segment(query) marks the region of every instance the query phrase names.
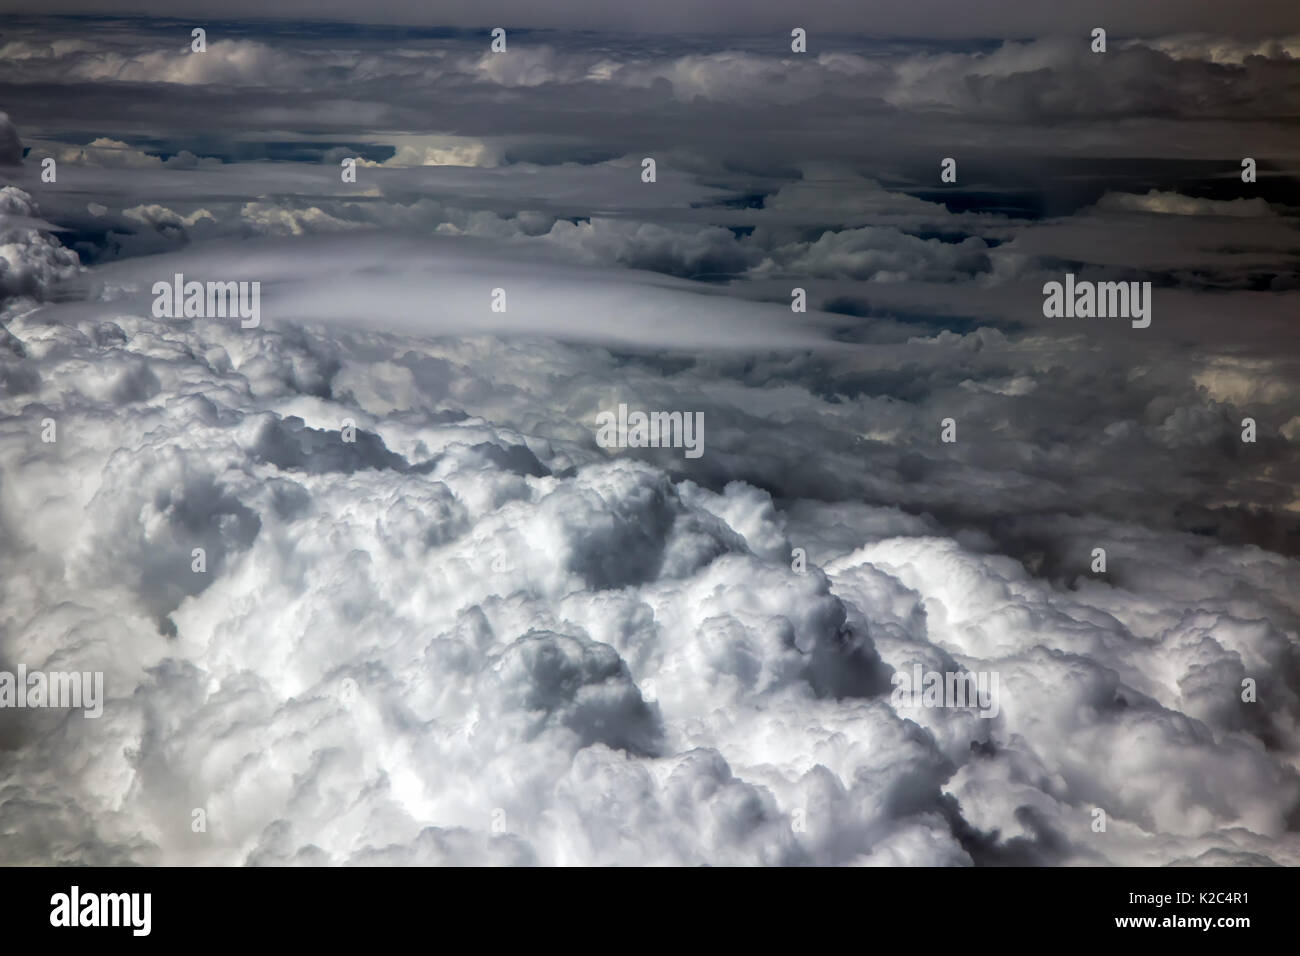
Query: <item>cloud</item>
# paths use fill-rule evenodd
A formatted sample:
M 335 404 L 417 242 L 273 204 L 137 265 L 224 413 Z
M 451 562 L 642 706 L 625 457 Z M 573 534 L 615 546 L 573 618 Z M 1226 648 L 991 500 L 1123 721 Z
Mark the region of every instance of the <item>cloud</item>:
M 16 166 L 21 164 L 23 155 L 21 143 L 16 129 L 7 114 L 0 113 L 0 166 Z
M 0 812 L 12 823 L 0 857 L 13 864 L 955 865 L 1296 862 L 1300 514 L 1294 240 L 1293 132 L 1278 122 L 1296 80 L 1287 42 L 1252 39 L 1240 9 L 1216 36 L 1122 37 L 1171 20 L 1130 4 L 1109 10 L 1112 52 L 1095 57 L 1074 17 L 1013 4 L 956 11 L 916 2 L 879 11 L 879 37 L 922 15 L 938 30 L 987 32 L 1009 13 L 1048 20 L 1064 35 L 998 42 L 868 41 L 813 28 L 809 56 L 788 53 L 788 11 L 754 10 L 755 36 L 526 35 L 514 23 L 588 16 L 585 6 L 516 12 L 507 55 L 487 52 L 487 36 L 260 23 L 195 55 L 168 20 L 68 36 L 55 23 L 18 19 L 0 54 L 0 83 L 34 156 L 60 156 L 58 182 L 42 183 L 36 163 L 11 166 L 0 212 L 0 668 L 103 670 L 108 699 L 99 720 L 54 711 L 0 710 Z M 1154 281 L 1152 327 L 1043 317 L 1041 283 L 1063 276 Z M 703 414 L 704 454 L 598 445 L 596 416 L 619 406 Z M 261 323 L 152 317 L 154 282 L 260 281 Z M 998 675 L 996 717 L 969 707 L 907 707 L 891 679 L 914 670 Z M 709 29 L 729 13 L 721 8 L 637 8 L 646 20 Z M 1221 144 L 1250 141 L 1261 182 L 1242 185 Z M 960 181 L 939 180 L 938 159 L 956 155 Z M 357 183 L 341 182 L 339 160 L 357 157 Z M 1197 8 L 1179 30 L 1227 15 Z M 657 158 L 657 181 L 640 181 L 643 156 Z M 792 287 L 808 292 L 808 312 L 791 311 Z
M 129 169 L 164 168 L 191 168 L 201 165 L 217 165 L 220 161 L 214 158 L 201 158 L 186 150 L 166 158 L 132 148 L 127 143 L 105 137 L 100 137 L 83 146 L 63 146 L 50 151 L 58 163 Z M 45 152 L 36 146 L 37 151 Z
M 80 268 L 77 256 L 48 234 L 52 226 L 39 220 L 39 210 L 28 194 L 12 186 L 0 187 L 0 304 L 15 296 L 27 296 L 39 299 L 45 298 L 54 284 L 75 275 Z
M 214 221 L 212 214 L 205 209 L 200 209 L 188 215 L 183 216 L 156 203 L 128 208 L 122 211 L 123 216 L 138 223 L 150 226 L 165 235 L 188 236 L 187 230 L 194 228 L 204 220 Z
M 900 281 L 906 279 L 949 281 L 965 279 L 990 269 L 986 243 L 978 237 L 969 237 L 956 244 L 945 243 L 937 239 L 921 239 L 901 234 L 895 230 L 876 227 L 863 228 L 823 233 L 815 242 L 776 248 L 769 259 L 756 268 L 759 273 L 774 272 L 821 277 L 844 277 L 877 282 Z
M 214 39 L 201 53 L 191 50 L 188 42 L 171 50 L 142 52 L 125 57 L 112 51 L 87 55 L 83 49 L 74 49 L 55 55 L 60 58 L 70 55 L 74 78 L 81 81 L 104 81 L 198 85 L 264 86 L 298 79 L 303 65 L 291 58 L 287 59 L 273 47 L 256 41 Z
M 1217 200 L 1203 199 L 1152 189 L 1145 195 L 1121 193 L 1107 193 L 1098 203 L 1098 208 L 1107 211 L 1149 213 L 1186 216 L 1211 216 L 1260 217 L 1274 215 L 1267 201 L 1260 197 L 1229 200 Z
M 360 328 L 400 326 L 432 335 L 501 332 L 536 334 L 655 347 L 825 347 L 829 342 L 829 316 L 795 316 L 785 306 L 757 306 L 648 273 L 616 279 L 600 268 L 565 265 L 560 254 L 529 261 L 510 245 L 455 237 L 384 239 L 373 235 L 363 247 L 345 237 L 314 235 L 299 241 L 262 245 L 215 245 L 113 264 L 96 273 L 97 281 L 110 285 L 121 308 L 133 303 L 142 313 L 151 309 L 153 284 L 179 273 L 195 276 L 232 276 L 263 282 L 262 310 L 268 324 L 309 319 Z M 327 220 L 317 210 L 291 214 L 250 204 L 243 215 L 260 231 L 299 236 L 305 222 L 316 232 Z M 493 289 L 505 289 L 505 310 L 493 310 Z M 709 322 L 700 322 L 695 313 L 707 309 Z
M 500 153 L 486 142 L 454 137 L 421 137 L 413 141 L 397 140 L 395 154 L 384 164 L 395 166 L 463 166 L 472 167 L 496 165 Z
M 1034 471 L 1037 517 L 995 539 L 852 497 L 944 499 L 948 464 L 923 449 L 934 413 L 971 378 L 989 382 L 1013 350 L 1051 345 L 995 335 L 969 353 L 958 336 L 907 345 L 880 364 L 909 363 L 935 394 L 925 406 L 871 398 L 860 360 L 841 355 L 836 401 L 816 395 L 800 372 L 783 385 L 717 357 L 674 370 L 540 337 L 430 337 L 341 327 L 157 321 L 121 297 L 94 303 L 63 302 L 7 319 L 34 385 L 6 402 L 0 456 L 23 456 L 30 481 L 3 486 L 0 515 L 14 545 L 3 555 L 6 618 L 5 660 L 105 669 L 109 701 L 99 722 L 39 713 L 8 729 L 21 740 L 43 726 L 50 745 L 12 750 L 5 783 L 48 858 L 66 861 L 585 863 L 1158 863 L 1219 853 L 1296 862 L 1286 820 L 1300 789 L 1280 742 L 1293 738 L 1300 705 L 1288 683 L 1297 620 L 1292 558 L 1120 520 L 1068 517 L 1079 505 L 1027 433 L 985 458 L 969 435 L 951 504 L 978 525 L 972 487 L 1004 500 L 1026 497 L 1015 472 Z M 594 410 L 627 400 L 704 409 L 708 452 L 694 475 L 669 449 L 609 454 L 593 444 Z M 1001 714 L 893 708 L 888 675 L 914 666 L 999 672 Z M 181 267 L 274 264 L 267 285 L 340 271 L 330 247 L 262 244 L 225 264 L 214 246 Z M 856 428 L 889 423 L 911 451 L 894 465 L 881 445 L 865 470 Z M 1058 403 L 1077 403 L 1070 374 L 1055 372 L 1030 396 L 1046 429 Z M 1070 587 L 1029 571 L 1033 541 L 1050 541 Z M 1133 378 L 1112 400 L 1137 414 L 1166 386 Z M 695 295 L 692 321 L 716 329 L 729 300 Z M 1259 712 L 1235 701 L 1247 674 L 1273 704 Z M 1113 577 L 1087 576 L 1088 548 L 1106 542 Z M 33 437 L 48 414 L 71 439 L 43 447 Z M 1160 449 L 1117 445 L 1138 472 Z M 1114 495 L 1114 468 L 1088 467 L 1101 495 Z M 132 271 L 100 266 L 97 281 L 118 289 Z M 448 275 L 484 264 L 446 249 Z M 1099 805 L 1112 822 L 1104 843 L 1089 826 Z M 207 809 L 209 832 L 190 832 L 191 808 Z M 5 851 L 15 863 L 38 851 L 19 839 Z M 807 549 L 808 573 L 790 570 L 793 547 Z M 750 471 L 750 480 L 716 481 L 715 469 Z M 205 548 L 207 573 L 191 571 L 192 547 Z M 404 274 L 402 259 L 376 247 L 377 260 Z M 357 421 L 358 442 L 341 441 L 343 419 Z M 764 488 L 764 458 L 786 488 Z M 348 282 L 374 267 L 360 258 Z M 980 415 L 965 397 L 963 423 Z
M 1196 59 L 1225 64 L 1243 64 L 1250 56 L 1273 59 L 1296 58 L 1300 53 L 1300 36 L 1294 35 L 1288 37 L 1274 36 L 1251 41 L 1243 41 L 1226 36 L 1183 34 L 1149 40 L 1147 44 L 1178 59 Z

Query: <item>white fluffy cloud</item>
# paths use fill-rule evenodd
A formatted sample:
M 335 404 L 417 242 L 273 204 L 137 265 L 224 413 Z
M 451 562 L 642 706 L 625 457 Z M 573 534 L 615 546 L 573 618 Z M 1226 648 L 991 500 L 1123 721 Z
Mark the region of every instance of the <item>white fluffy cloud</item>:
M 78 270 L 80 264 L 76 255 L 50 236 L 51 225 L 40 220 L 38 211 L 29 194 L 12 186 L 0 187 L 0 303 L 11 297 L 22 296 L 43 297 L 55 282 L 73 276 Z
M 797 482 L 814 440 L 832 469 L 863 458 L 856 432 L 873 416 L 919 451 L 931 412 L 869 398 L 830 400 L 801 382 L 750 384 L 722 358 L 675 370 L 548 337 L 449 337 L 272 322 L 255 331 L 219 321 L 165 322 L 121 294 L 137 270 L 97 268 L 99 299 L 9 310 L 0 458 L 20 479 L 1 482 L 0 660 L 41 668 L 105 670 L 108 699 L 102 719 L 6 710 L 0 805 L 21 825 L 2 850 L 8 862 L 192 863 L 779 864 L 1159 863 L 1215 859 L 1300 861 L 1287 816 L 1300 794 L 1293 751 L 1300 706 L 1290 679 L 1299 611 L 1294 560 L 1237 544 L 1207 546 L 1194 535 L 1062 514 L 1023 536 L 1049 538 L 1076 568 L 1069 588 L 998 552 L 988 535 L 841 496 L 777 495 L 743 479 L 714 483 L 667 448 L 634 456 L 595 447 L 594 414 L 621 401 L 706 410 L 706 459 L 744 471 L 768 456 Z M 999 716 L 958 709 L 900 710 L 891 703 L 889 674 L 921 666 L 1000 673 Z M 985 335 L 978 353 L 950 334 L 896 353 L 925 377 L 960 360 L 960 376 L 988 379 L 1023 341 Z M 203 251 L 212 269 L 260 261 L 281 277 L 338 272 L 343 259 L 264 240 L 238 260 Z M 963 495 L 988 471 L 991 493 L 1017 495 L 1014 470 L 1031 467 L 1028 442 L 1002 460 L 968 461 Z M 728 322 L 726 297 L 690 296 L 693 323 Z M 1106 540 L 1114 575 L 1087 576 L 1087 549 Z M 48 256 L 41 233 L 22 232 L 25 262 Z M 447 270 L 492 269 L 493 258 L 460 253 Z M 1242 676 L 1259 680 L 1261 704 L 1239 703 Z M 39 442 L 44 417 L 58 421 L 59 441 Z M 33 217 L 30 201 L 11 190 L 7 207 Z M 192 548 L 206 549 L 207 573 L 191 572 Z M 791 570 L 792 548 L 807 550 L 808 572 Z M 340 441 L 344 418 L 358 422 L 358 442 Z M 1091 831 L 1096 806 L 1110 815 L 1106 834 Z M 191 831 L 193 809 L 207 811 L 207 833 Z M 414 267 L 385 255 L 393 275 Z

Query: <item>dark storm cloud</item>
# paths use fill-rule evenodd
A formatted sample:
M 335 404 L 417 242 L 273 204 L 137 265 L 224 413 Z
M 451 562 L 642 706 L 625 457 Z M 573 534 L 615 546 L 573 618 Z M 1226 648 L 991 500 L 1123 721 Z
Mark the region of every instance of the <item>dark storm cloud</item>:
M 1174 42 L 1115 45 L 1104 57 L 1089 53 L 1085 39 L 1020 42 L 954 51 L 933 45 L 858 42 L 799 58 L 781 46 L 769 49 L 681 38 L 646 45 L 625 37 L 593 44 L 571 34 L 518 38 L 507 55 L 488 55 L 483 37 L 391 37 L 378 32 L 249 34 L 250 26 L 210 28 L 207 53 L 190 55 L 180 25 L 137 24 L 51 47 L 47 35 L 71 29 L 67 23 L 12 21 L 0 59 L 0 99 L 34 150 L 47 138 L 83 146 L 103 135 L 173 159 L 178 152 L 234 160 L 327 157 L 333 148 L 380 161 L 421 162 L 419 146 L 402 137 L 430 133 L 471 138 L 496 162 L 592 162 L 654 151 L 669 167 L 751 180 L 747 187 L 765 190 L 815 160 L 856 167 L 866 177 L 917 186 L 934 183 L 936 160 L 961 148 L 963 189 L 1033 187 L 1063 156 L 1223 158 L 1221 142 L 1241 142 L 1267 164 L 1296 151 L 1294 128 L 1274 122 L 1300 94 L 1300 60 L 1257 44 Z

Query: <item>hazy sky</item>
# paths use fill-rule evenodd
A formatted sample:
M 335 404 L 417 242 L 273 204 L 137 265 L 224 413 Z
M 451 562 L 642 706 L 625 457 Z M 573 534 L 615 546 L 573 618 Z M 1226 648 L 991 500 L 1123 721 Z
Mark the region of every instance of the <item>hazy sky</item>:
M 1138 3 L 1131 0 L 1098 0 L 1088 3 L 1047 3 L 1040 0 L 871 0 L 814 0 L 796 5 L 785 0 L 655 0 L 641 3 L 630 0 L 453 0 L 431 3 L 420 0 L 374 0 L 361 4 L 346 0 L 232 0 L 113 0 L 5 0 L 0 6 L 5 12 L 127 14 L 131 13 L 183 17 L 308 17 L 360 22 L 391 22 L 430 25 L 695 31 L 761 32 L 794 26 L 878 35 L 1014 37 L 1083 31 L 1102 25 L 1114 34 L 1139 35 L 1175 32 L 1206 32 L 1249 37 L 1277 36 L 1300 31 L 1300 5 L 1288 0 L 1237 0 L 1231 3 L 1200 0 L 1165 0 L 1159 3 Z

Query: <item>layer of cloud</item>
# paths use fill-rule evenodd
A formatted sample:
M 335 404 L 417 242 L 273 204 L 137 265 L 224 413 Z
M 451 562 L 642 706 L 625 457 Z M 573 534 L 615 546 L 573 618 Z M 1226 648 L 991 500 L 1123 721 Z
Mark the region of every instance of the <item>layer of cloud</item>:
M 1118 374 L 1105 363 L 1064 368 L 1067 344 L 990 334 L 920 338 L 876 356 L 774 356 L 766 370 L 722 354 L 678 366 L 548 337 L 404 335 L 346 326 L 154 320 L 127 289 L 141 265 L 93 270 L 99 300 L 39 304 L 40 289 L 10 305 L 0 455 L 23 479 L 1 483 L 4 661 L 107 673 L 104 717 L 6 711 L 0 797 L 24 822 L 4 851 L 9 862 L 184 863 L 796 864 L 1153 863 L 1207 860 L 1300 860 L 1289 817 L 1300 794 L 1296 769 L 1296 562 L 1223 534 L 1222 544 L 1161 521 L 1136 491 L 1173 447 L 1208 454 L 1235 418 L 1167 362 L 1109 395 L 1093 419 L 1066 416 L 1081 377 Z M 672 449 L 611 453 L 593 442 L 595 413 L 619 403 L 705 411 L 707 455 L 694 464 Z M 999 711 L 902 709 L 891 703 L 889 676 L 915 667 L 999 672 Z M 267 284 L 293 302 L 343 262 L 315 247 L 262 242 L 226 260 L 211 246 L 201 260 L 229 275 L 276 269 Z M 1015 365 L 1035 383 L 1013 435 L 979 439 L 1002 395 L 970 392 Z M 1295 456 L 1268 445 L 1276 471 L 1230 491 L 1256 503 L 1285 488 Z M 692 322 L 723 329 L 731 299 L 695 295 Z M 966 430 L 950 452 L 934 440 L 941 409 L 956 409 Z M 1216 479 L 1164 472 L 1183 500 L 1206 499 Z M 490 266 L 492 252 L 461 247 L 449 271 Z M 1300 414 L 1300 397 L 1289 389 L 1265 399 L 1274 415 Z M 629 274 L 609 288 L 631 301 L 654 293 Z M 1074 472 L 1100 483 L 1080 518 Z M 1091 547 L 1109 548 L 1109 574 L 1088 574 Z M 938 515 L 910 515 L 887 503 L 911 496 Z M 1053 450 L 1073 446 L 1105 457 L 1093 467 Z M 1240 703 L 1243 677 L 1258 680 L 1261 704 Z M 58 442 L 39 441 L 44 418 L 58 422 Z M 790 569 L 794 547 L 809 555 L 805 574 Z M 192 572 L 192 548 L 205 548 L 207 571 Z M 1108 812 L 1107 833 L 1091 830 L 1096 807 Z M 357 422 L 359 441 L 342 442 L 344 419 Z M 208 831 L 192 832 L 194 808 L 206 810 Z M 390 324 L 395 305 L 369 299 Z M 383 254 L 397 276 L 414 268 Z

